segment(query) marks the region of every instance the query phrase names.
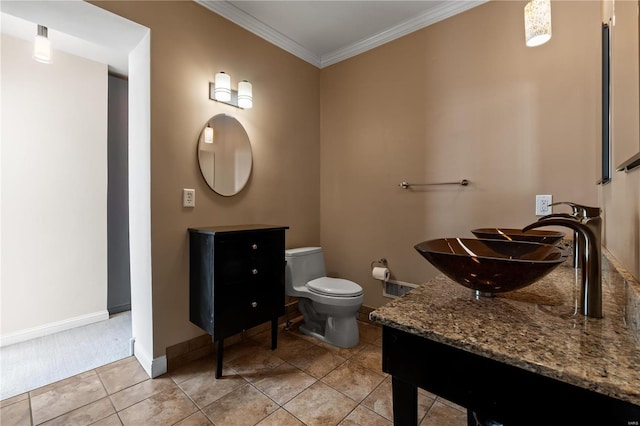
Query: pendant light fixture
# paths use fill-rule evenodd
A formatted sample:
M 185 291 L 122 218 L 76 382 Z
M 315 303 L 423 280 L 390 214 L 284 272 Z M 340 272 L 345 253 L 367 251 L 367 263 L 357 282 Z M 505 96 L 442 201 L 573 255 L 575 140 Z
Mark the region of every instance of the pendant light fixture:
M 33 58 L 37 61 L 44 63 L 51 63 L 51 46 L 50 41 L 48 38 L 48 28 L 41 25 L 37 25 L 37 34 L 34 40 L 34 45 Z
M 550 40 L 552 34 L 551 27 L 551 4 L 550 0 L 532 0 L 526 4 L 524 9 L 525 35 L 526 45 L 530 47 L 540 46 Z

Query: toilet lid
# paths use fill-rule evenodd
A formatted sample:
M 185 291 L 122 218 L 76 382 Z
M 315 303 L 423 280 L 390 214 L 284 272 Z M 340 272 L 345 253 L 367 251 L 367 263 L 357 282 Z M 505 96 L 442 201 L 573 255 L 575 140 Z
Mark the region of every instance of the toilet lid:
M 359 285 L 351 281 L 343 279 L 326 277 L 323 277 L 309 281 L 306 286 L 313 292 L 325 295 L 342 297 L 353 296 L 358 296 L 362 294 L 363 290 Z

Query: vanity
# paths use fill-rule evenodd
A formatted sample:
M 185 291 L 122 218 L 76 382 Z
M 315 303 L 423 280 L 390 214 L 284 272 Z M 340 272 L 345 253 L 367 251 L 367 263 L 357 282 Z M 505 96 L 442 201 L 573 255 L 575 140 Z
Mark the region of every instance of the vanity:
M 441 275 L 371 313 L 369 318 L 383 325 L 383 370 L 392 376 L 394 425 L 417 425 L 417 388 L 421 388 L 468 408 L 468 425 L 476 425 L 475 414 L 509 425 L 640 425 L 640 286 L 634 278 L 621 269 L 609 254 L 605 253 L 603 257 L 603 319 L 593 319 L 581 315 L 578 308 L 579 277 L 568 261 L 545 277 L 528 287 L 489 298 L 476 297 L 473 292 Z
M 276 349 L 278 316 L 284 315 L 285 295 L 284 279 L 285 269 L 285 231 L 289 227 L 253 224 L 237 226 L 218 226 L 194 228 L 189 228 L 189 305 L 190 321 L 209 333 L 217 344 L 217 362 L 215 378 L 222 377 L 224 339 L 254 326 L 271 321 L 272 349 Z

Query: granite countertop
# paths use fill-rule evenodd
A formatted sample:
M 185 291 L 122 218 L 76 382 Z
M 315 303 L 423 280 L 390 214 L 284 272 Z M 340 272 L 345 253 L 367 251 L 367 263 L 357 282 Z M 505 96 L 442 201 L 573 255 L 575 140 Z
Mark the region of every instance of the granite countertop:
M 473 291 L 456 283 L 441 275 L 372 312 L 370 320 L 501 362 L 635 404 L 640 406 L 640 284 L 616 262 L 610 254 L 603 249 L 603 319 L 584 318 L 578 311 L 579 278 L 569 259 L 550 274 L 534 284 L 517 291 L 499 294 L 495 297 L 476 299 Z

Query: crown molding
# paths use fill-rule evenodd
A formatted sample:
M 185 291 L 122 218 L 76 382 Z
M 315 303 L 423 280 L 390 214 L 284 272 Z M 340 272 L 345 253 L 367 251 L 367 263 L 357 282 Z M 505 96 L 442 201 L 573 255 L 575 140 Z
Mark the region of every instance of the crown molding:
M 394 40 L 426 27 L 487 2 L 489 0 L 467 0 L 463 1 L 451 1 L 445 2 L 439 6 L 368 38 L 362 40 L 322 56 L 321 60 L 320 69 L 347 59 L 375 48 Z
M 463 0 L 447 1 L 429 11 L 401 23 L 377 34 L 321 56 L 317 55 L 284 35 L 227 2 L 218 0 L 193 0 L 197 3 L 229 20 L 286 51 L 319 68 L 323 68 L 334 64 L 370 50 L 408 34 L 485 3 L 489 0 Z
M 243 11 L 225 1 L 213 0 L 194 0 L 195 2 L 227 19 L 245 29 L 255 34 L 269 42 L 309 63 L 319 68 L 321 64 L 321 58 L 306 48 Z

